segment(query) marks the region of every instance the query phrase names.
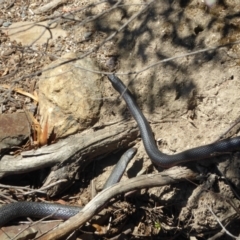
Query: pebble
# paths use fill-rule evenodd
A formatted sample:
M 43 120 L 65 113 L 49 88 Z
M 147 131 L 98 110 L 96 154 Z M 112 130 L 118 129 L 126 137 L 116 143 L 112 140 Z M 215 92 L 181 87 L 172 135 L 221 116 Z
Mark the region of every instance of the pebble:
M 4 22 L 3 25 L 2 23 L 3 27 L 9 27 L 12 23 L 10 21 L 6 21 L 8 22 Z
M 84 38 L 85 40 L 89 40 L 93 33 L 94 32 L 85 32 L 84 34 Z
M 0 26 L 2 26 L 4 22 L 4 20 L 2 19 L 0 19 Z

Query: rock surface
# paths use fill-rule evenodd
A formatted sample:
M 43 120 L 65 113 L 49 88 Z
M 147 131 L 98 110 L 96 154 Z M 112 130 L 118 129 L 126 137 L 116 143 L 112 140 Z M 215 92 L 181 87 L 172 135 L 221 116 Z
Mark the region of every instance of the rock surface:
M 8 114 L 1 114 L 0 117 L 0 127 L 1 125 L 0 132 L 0 151 L 9 149 L 12 147 L 17 146 L 30 136 L 30 127 L 26 114 L 23 112 L 16 112 L 18 113 Z
M 100 91 L 100 81 L 101 77 L 97 74 L 93 73 L 89 71 L 85 71 L 77 67 L 89 69 L 96 69 L 96 66 L 91 58 L 84 58 L 73 63 L 69 63 L 52 69 L 44 73 L 39 82 L 39 102 L 40 112 L 42 119 L 42 126 L 48 118 L 48 125 L 49 129 L 47 133 L 51 133 L 54 127 L 54 133 L 59 137 L 65 137 L 94 124 L 98 119 L 99 112 L 102 100 L 101 99 L 102 95 Z M 78 57 L 73 53 L 68 53 L 60 59 L 52 63 L 50 67 L 55 66 L 64 61 Z
M 21 42 L 24 46 L 32 44 L 44 44 L 51 39 L 55 40 L 59 37 L 66 37 L 67 33 L 62 29 L 55 23 L 52 24 L 48 26 L 48 22 L 44 20 L 44 22 L 35 23 L 31 22 L 18 22 L 14 23 L 5 30 L 5 31 L 10 37 L 11 41 L 14 41 Z M 50 32 L 46 27 L 51 28 Z

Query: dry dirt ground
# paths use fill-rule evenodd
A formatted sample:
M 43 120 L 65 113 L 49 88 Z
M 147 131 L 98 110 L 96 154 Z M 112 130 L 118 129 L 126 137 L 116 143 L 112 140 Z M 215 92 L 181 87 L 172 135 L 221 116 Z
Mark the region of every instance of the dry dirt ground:
M 97 2 L 92 0 L 86 1 L 64 1 L 59 5 L 39 14 L 33 14 L 35 10 L 51 1 L 7 1 L 1 0 L 0 18 L 5 22 L 33 21 L 51 20 L 59 18 L 61 28 L 67 32 L 67 37 L 51 40 L 47 43 L 27 46 L 11 38 L 3 25 L 0 30 L 0 76 L 1 84 L 8 84 L 31 93 L 38 88 L 38 80 L 44 66 L 68 52 L 87 53 L 96 60 L 103 73 L 115 71 L 133 93 L 150 123 L 161 150 L 165 153 L 172 154 L 190 148 L 213 142 L 226 136 L 225 132 L 239 119 L 240 92 L 239 69 L 240 44 L 231 44 L 239 40 L 240 6 L 238 1 L 222 0 L 210 8 L 200 0 L 140 1 L 107 1 Z M 199 164 L 185 164 L 204 174 L 205 178 L 196 182 L 185 182 L 161 188 L 153 188 L 148 191 L 142 191 L 115 203 L 109 210 L 113 218 L 108 233 L 102 236 L 112 239 L 125 231 L 124 239 L 148 238 L 155 239 L 171 239 L 232 239 L 221 227 L 217 221 L 211 209 L 233 235 L 239 236 L 239 184 L 238 165 L 234 165 L 235 175 L 233 180 L 224 168 L 216 160 L 207 160 Z M 79 181 L 59 199 L 74 203 L 86 204 L 90 197 L 90 180 L 95 179 L 96 187 L 104 181 L 120 155 L 114 155 L 114 157 L 95 162 L 86 168 Z M 98 124 L 105 124 L 131 118 L 124 102 L 118 96 L 105 76 L 102 82 L 103 103 Z M 137 141 L 138 153 L 131 163 L 124 178 L 133 177 L 141 171 L 149 173 L 156 171 L 145 152 L 141 141 Z M 29 99 L 14 92 L 1 88 L 1 114 L 10 113 L 23 109 Z M 37 172 L 35 176 L 15 176 L 7 183 L 14 185 L 17 181 L 24 185 L 38 186 L 41 173 Z M 204 192 L 196 202 L 184 210 L 194 190 L 195 191 L 214 175 L 215 177 L 211 186 L 199 192 Z M 85 229 L 77 234 L 82 237 L 100 239 L 101 235 L 94 235 L 93 230 Z M 235 136 L 238 132 L 238 124 L 227 136 Z M 101 228 L 109 224 L 105 222 L 98 228 L 104 232 Z M 230 215 L 229 205 L 234 206 Z

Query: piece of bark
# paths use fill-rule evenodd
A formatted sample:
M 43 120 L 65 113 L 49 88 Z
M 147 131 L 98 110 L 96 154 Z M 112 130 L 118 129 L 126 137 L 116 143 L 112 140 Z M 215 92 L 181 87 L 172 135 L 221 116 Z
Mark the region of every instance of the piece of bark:
M 74 162 L 78 164 L 83 169 L 91 160 L 101 155 L 110 153 L 116 149 L 120 150 L 128 147 L 129 143 L 137 138 L 138 134 L 138 129 L 135 122 L 122 122 L 105 127 L 96 131 L 93 128 L 65 139 L 63 139 L 56 143 L 49 146 L 45 146 L 36 150 L 27 151 L 16 157 L 7 155 L 3 156 L 0 162 L 0 178 L 10 175 L 16 174 L 20 174 L 48 167 L 51 167 L 57 164 L 60 166 Z

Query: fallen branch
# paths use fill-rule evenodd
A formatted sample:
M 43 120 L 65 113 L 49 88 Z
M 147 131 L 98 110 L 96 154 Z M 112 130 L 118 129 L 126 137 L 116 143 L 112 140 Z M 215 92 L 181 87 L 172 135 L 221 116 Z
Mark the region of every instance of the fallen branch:
M 60 239 L 69 234 L 80 227 L 89 220 L 102 209 L 105 204 L 112 198 L 117 195 L 134 190 L 159 186 L 162 186 L 179 182 L 187 179 L 192 180 L 196 179 L 198 174 L 186 168 L 175 167 L 162 172 L 163 173 L 145 175 L 136 177 L 120 183 L 116 184 L 111 187 L 104 190 L 88 203 L 83 209 L 83 210 L 76 215 L 60 225 L 50 232 L 47 233 L 36 239 L 43 240 L 53 240 Z
M 123 149 L 128 147 L 129 143 L 137 138 L 138 134 L 138 130 L 134 122 L 120 122 L 96 131 L 94 129 L 90 129 L 78 134 L 69 137 L 49 146 L 45 146 L 39 149 L 23 152 L 18 156 L 4 155 L 0 162 L 0 178 L 10 175 L 29 172 L 47 167 L 50 167 L 60 163 L 63 165 L 68 162 L 74 162 L 83 167 L 87 165 L 91 160 L 98 156 L 109 153 L 116 149 Z

